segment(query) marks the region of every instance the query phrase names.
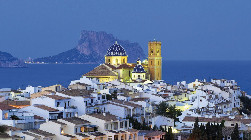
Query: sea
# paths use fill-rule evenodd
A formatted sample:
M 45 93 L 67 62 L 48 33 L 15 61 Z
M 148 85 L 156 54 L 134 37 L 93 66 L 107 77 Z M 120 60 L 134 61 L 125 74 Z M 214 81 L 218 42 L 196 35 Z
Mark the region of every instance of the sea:
M 211 79 L 223 79 L 236 80 L 241 89 L 251 95 L 251 61 L 163 61 L 162 72 L 162 78 L 166 83 L 173 84 L 182 81 L 192 82 L 196 79 L 202 80 L 206 79 L 208 81 Z M 48 86 L 56 84 L 60 84 L 67 87 L 72 80 L 78 80 L 84 74 L 95 68 L 99 64 L 30 64 L 25 68 L 0 68 L 0 88 L 8 88 L 17 89 L 19 88 L 23 89 L 29 85 L 34 86 Z

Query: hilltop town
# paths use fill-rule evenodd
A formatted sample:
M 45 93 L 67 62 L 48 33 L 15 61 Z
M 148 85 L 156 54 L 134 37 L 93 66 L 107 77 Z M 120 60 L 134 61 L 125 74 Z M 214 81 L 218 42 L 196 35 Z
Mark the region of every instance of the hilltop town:
M 199 131 L 203 137 L 214 139 L 234 139 L 232 135 L 238 133 L 239 137 L 243 139 L 251 139 L 251 120 L 249 108 L 251 110 L 249 103 L 250 97 L 246 92 L 242 91 L 235 80 L 219 79 L 212 79 L 209 81 L 196 79 L 192 82 L 181 81 L 174 85 L 169 84 L 162 80 L 162 73 L 166 71 L 162 67 L 161 42 L 157 41 L 150 41 L 148 44 L 148 59 L 144 60 L 139 59 L 132 63 L 127 63 L 128 56 L 125 49 L 116 41 L 107 51 L 104 62 L 89 72 L 84 74 L 80 79 L 71 81 L 68 87 L 64 87 L 60 85 L 54 85 L 47 87 L 36 86 L 38 87 L 29 86 L 24 89 L 19 89 L 15 90 L 8 88 L 4 88 L 0 89 L 0 132 L 0 139 L 31 140 L 35 139 L 38 140 L 146 140 L 175 139 L 180 140 L 189 139 L 193 139 L 195 131 Z M 210 135 L 203 131 L 207 131 L 210 127 L 216 129 L 211 129 Z

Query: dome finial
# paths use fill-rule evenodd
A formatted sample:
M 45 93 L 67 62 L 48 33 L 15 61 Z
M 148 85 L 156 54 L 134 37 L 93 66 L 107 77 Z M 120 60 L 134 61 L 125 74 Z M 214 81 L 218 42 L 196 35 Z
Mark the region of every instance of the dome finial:
M 115 44 L 118 44 L 116 39 Z

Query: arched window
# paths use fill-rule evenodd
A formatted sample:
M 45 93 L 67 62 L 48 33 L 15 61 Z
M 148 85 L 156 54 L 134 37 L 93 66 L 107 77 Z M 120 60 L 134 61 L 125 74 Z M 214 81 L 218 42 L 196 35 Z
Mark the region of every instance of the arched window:
M 138 79 L 140 79 L 140 75 L 138 75 Z
M 157 49 L 157 55 L 159 55 L 159 49 Z

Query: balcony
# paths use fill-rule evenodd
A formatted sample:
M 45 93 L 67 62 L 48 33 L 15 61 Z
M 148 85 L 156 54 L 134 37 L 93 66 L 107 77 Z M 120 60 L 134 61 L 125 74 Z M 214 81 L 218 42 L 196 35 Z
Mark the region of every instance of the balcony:
M 77 108 L 78 107 L 72 106 L 68 107 L 67 107 L 63 110 L 66 112 L 76 112 Z

